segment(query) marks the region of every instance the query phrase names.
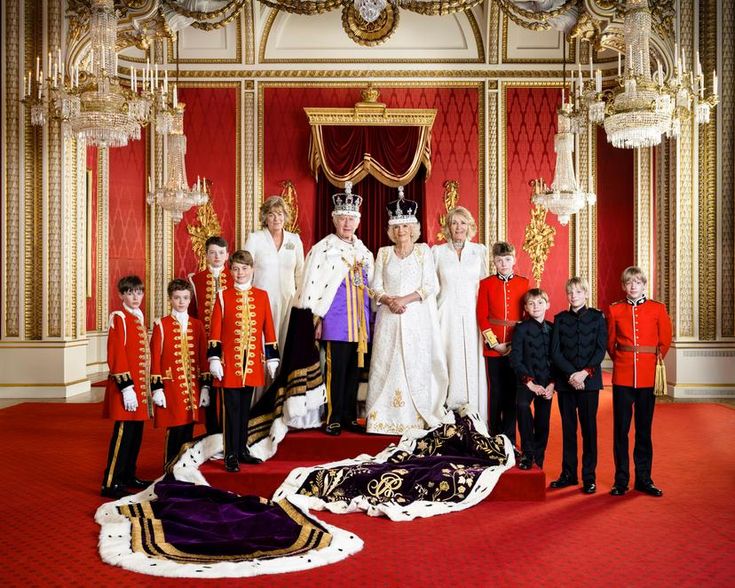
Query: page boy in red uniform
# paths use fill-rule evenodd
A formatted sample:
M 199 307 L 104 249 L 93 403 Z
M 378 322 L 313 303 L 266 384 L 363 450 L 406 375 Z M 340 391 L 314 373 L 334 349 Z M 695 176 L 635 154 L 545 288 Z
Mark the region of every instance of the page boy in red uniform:
M 207 264 L 207 268 L 201 271 L 189 274 L 189 280 L 194 289 L 194 304 L 190 311 L 191 316 L 203 322 L 207 337 L 209 337 L 212 312 L 215 304 L 217 292 L 232 285 L 232 277 L 225 265 L 228 255 L 228 248 L 226 240 L 220 236 L 212 236 L 205 241 L 205 252 Z M 210 395 L 210 403 L 205 408 L 205 423 L 207 435 L 222 432 L 220 415 L 222 411 L 220 406 L 218 388 L 212 388 Z
M 233 286 L 219 292 L 212 315 L 208 354 L 211 374 L 223 386 L 223 436 L 226 470 L 230 472 L 240 471 L 238 463 L 257 463 L 261 461 L 250 455 L 247 449 L 248 416 L 254 388 L 265 384 L 265 368 L 274 377 L 280 361 L 268 294 L 263 290 L 252 287 L 253 259 L 249 252 L 239 249 L 230 257 L 230 269 L 233 279 Z
M 120 278 L 117 285 L 123 309 L 111 313 L 109 320 L 107 355 L 109 374 L 103 406 L 103 417 L 113 419 L 114 425 L 100 495 L 111 498 L 119 498 L 128 494 L 128 488 L 139 490 L 148 487 L 152 482 L 136 478 L 136 463 L 142 440 L 144 424 L 150 417 L 151 408 L 147 372 L 149 362 L 147 332 L 143 314 L 140 308 L 144 294 L 143 282 L 138 276 L 133 275 Z
M 634 448 L 635 478 L 635 489 L 647 494 L 658 497 L 663 495 L 662 490 L 655 486 L 651 478 L 653 451 L 651 433 L 655 403 L 654 386 L 657 355 L 665 356 L 670 347 L 672 339 L 671 321 L 664 304 L 647 298 L 645 294 L 647 278 L 640 268 L 632 266 L 622 272 L 621 280 L 626 296 L 625 300 L 614 303 L 610 306 L 607 319 L 608 333 L 607 349 L 613 362 L 613 400 L 615 479 L 610 495 L 619 496 L 627 493 L 630 474 L 629 470 L 628 437 L 632 418 L 635 411 L 635 444 Z
M 515 247 L 508 242 L 496 242 L 492 249 L 493 260 L 497 273 L 480 281 L 476 311 L 478 325 L 484 341 L 483 353 L 486 358 L 489 387 L 489 430 L 492 435 L 506 434 L 515 446 L 516 436 L 516 378 L 509 360 L 513 329 L 523 317 L 523 298 L 529 287 L 528 279 L 514 273 L 515 257 Z
M 154 417 L 155 427 L 167 427 L 164 460 L 164 465 L 177 457 L 182 447 L 193 438 L 194 424 L 203 420 L 199 408 L 209 405 L 209 376 L 207 358 L 207 338 L 202 322 L 188 315 L 188 309 L 194 292 L 190 283 L 183 279 L 173 279 L 167 289 L 172 310 L 170 315 L 161 318 L 154 323 L 151 342 L 151 389 L 153 402 L 156 406 Z

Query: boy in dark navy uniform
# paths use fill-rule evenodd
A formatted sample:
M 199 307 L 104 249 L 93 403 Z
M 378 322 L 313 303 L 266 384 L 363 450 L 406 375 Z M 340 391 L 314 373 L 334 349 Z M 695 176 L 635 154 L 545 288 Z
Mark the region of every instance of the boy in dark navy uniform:
M 551 367 L 551 342 L 552 324 L 545 320 L 545 314 L 549 307 L 549 298 L 546 292 L 537 288 L 532 288 L 524 296 L 524 305 L 528 318 L 518 324 L 513 333 L 510 361 L 517 377 L 516 410 L 523 454 L 519 462 L 519 469 L 530 469 L 535 462 L 542 469 L 548 440 L 551 404 L 554 388 Z M 534 406 L 533 414 L 531 410 L 532 402 Z
M 569 309 L 558 313 L 555 317 L 552 335 L 551 358 L 558 376 L 556 385 L 558 402 L 561 417 L 563 438 L 562 470 L 558 479 L 551 482 L 551 488 L 561 488 L 578 484 L 577 431 L 577 419 L 579 418 L 583 444 L 582 459 L 583 492 L 590 495 L 596 492 L 597 435 L 596 420 L 600 391 L 603 387 L 601 369 L 601 363 L 605 356 L 607 341 L 607 327 L 603 312 L 587 306 L 588 284 L 583 278 L 573 277 L 566 282 L 566 289 Z

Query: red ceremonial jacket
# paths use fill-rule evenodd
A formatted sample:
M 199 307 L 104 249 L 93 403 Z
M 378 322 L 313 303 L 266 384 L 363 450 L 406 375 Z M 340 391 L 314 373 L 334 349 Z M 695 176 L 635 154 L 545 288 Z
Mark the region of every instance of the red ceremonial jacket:
M 514 274 L 507 280 L 502 279 L 496 274 L 480 280 L 476 312 L 478 325 L 484 339 L 483 355 L 493 357 L 500 357 L 500 353 L 490 348 L 491 345 L 511 342 L 514 326 L 523 319 L 523 297 L 529 288 L 529 280 L 525 277 Z
M 205 332 L 209 335 L 211 327 L 211 316 L 215 304 L 217 291 L 232 286 L 234 282 L 228 269 L 224 267 L 217 279 L 208 267 L 207 269 L 194 273 L 189 274 L 189 280 L 194 289 L 195 306 L 190 307 L 190 315 L 198 319 L 204 323 Z
M 625 300 L 613 303 L 609 309 L 607 318 L 608 330 L 608 352 L 613 362 L 613 384 L 638 388 L 654 387 L 656 359 L 656 349 L 660 350 L 661 355 L 665 356 L 670 347 L 672 339 L 672 325 L 664 304 L 653 300 L 644 299 L 636 304 Z
M 278 357 L 276 338 L 268 295 L 264 290 L 252 287 L 243 291 L 233 287 L 219 292 L 212 316 L 208 355 L 212 357 L 219 357 L 222 361 L 224 372 L 224 378 L 221 385 L 225 388 L 236 388 L 248 386 L 262 386 L 265 382 L 264 360 Z
M 151 342 L 151 393 L 162 388 L 166 398 L 166 408 L 155 406 L 155 427 L 173 427 L 199 421 L 200 380 L 208 377 L 207 350 L 207 339 L 202 322 L 189 316 L 186 331 L 183 331 L 179 322 L 174 316 L 170 315 L 161 318 L 154 324 Z
M 146 326 L 127 310 L 113 312 L 110 317 L 107 346 L 107 360 L 109 368 L 109 374 L 103 406 L 103 417 L 121 421 L 132 421 L 147 420 L 149 416 L 149 400 L 148 380 L 146 372 L 149 360 L 149 352 Z M 139 405 L 136 411 L 128 412 L 124 408 L 121 390 L 133 384 Z

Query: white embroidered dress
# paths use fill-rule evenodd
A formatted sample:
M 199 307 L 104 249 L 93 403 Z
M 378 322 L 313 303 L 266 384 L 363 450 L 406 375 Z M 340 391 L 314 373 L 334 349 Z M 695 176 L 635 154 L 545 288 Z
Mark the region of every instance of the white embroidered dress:
M 468 404 L 471 410 L 478 412 L 483 422 L 487 423 L 488 413 L 487 381 L 482 348 L 482 338 L 477 324 L 476 309 L 479 281 L 488 275 L 488 264 L 487 249 L 485 245 L 466 241 L 460 258 L 451 242 L 431 247 L 439 285 L 437 300 L 441 339 L 447 363 L 449 380 L 447 406 L 451 409 L 455 409 Z
M 250 233 L 244 248 L 251 253 L 254 259 L 254 267 L 253 286 L 265 290 L 268 294 L 278 343 L 281 348 L 285 343 L 289 317 L 294 295 L 301 281 L 304 263 L 304 254 L 303 245 L 298 235 L 284 230 L 282 244 L 278 249 L 269 231 L 267 228 Z
M 372 286 L 377 300 L 380 295 L 401 296 L 418 292 L 422 300 L 408 304 L 405 313 L 394 315 L 386 305 L 379 305 L 375 324 L 366 409 L 368 432 L 398 435 L 412 429 L 425 430 L 453 417 L 444 409 L 447 381 L 446 365 L 441 352 L 437 323 L 435 295 L 437 284 L 431 252 L 426 244 L 416 244 L 412 253 L 403 259 L 397 256 L 392 246 L 381 248 L 378 253 Z

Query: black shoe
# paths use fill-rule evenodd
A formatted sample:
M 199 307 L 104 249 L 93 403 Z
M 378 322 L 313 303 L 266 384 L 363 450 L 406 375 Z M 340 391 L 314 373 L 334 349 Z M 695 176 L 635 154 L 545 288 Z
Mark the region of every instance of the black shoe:
M 366 427 L 358 422 L 357 420 L 354 420 L 344 426 L 344 428 L 350 431 L 361 434 L 366 434 Z
M 522 456 L 518 464 L 518 467 L 523 470 L 528 470 L 532 468 L 533 464 L 533 462 L 531 458 L 527 456 Z
M 117 499 L 130 495 L 130 493 L 125 486 L 119 484 L 115 484 L 108 487 L 102 487 L 100 494 L 102 497 Z
M 596 484 L 593 482 L 585 482 L 583 486 L 583 488 L 582 492 L 586 494 L 592 494 L 596 493 L 597 487 L 596 489 Z
M 514 447 L 513 450 L 516 463 L 518 463 L 522 457 L 522 454 L 520 450 Z
M 239 463 L 244 464 L 257 464 L 262 463 L 262 460 L 258 458 L 251 455 L 246 449 L 245 451 L 239 453 L 237 458 Z
M 128 488 L 141 489 L 146 489 L 155 482 L 152 480 L 142 480 L 135 477 L 126 481 L 122 484 Z
M 663 491 L 657 487 L 651 482 L 645 483 L 636 483 L 634 487 L 636 490 L 655 497 L 659 497 L 663 496 Z
M 628 492 L 628 488 L 627 486 L 619 485 L 615 484 L 610 491 L 610 495 L 617 496 L 621 496 L 627 493 Z
M 566 474 L 562 473 L 557 480 L 552 481 L 549 488 L 558 489 L 570 486 L 578 485 L 578 480 Z
M 337 436 L 341 434 L 342 430 L 340 423 L 331 423 L 325 427 L 324 432 L 329 435 L 333 436 Z
M 229 455 L 225 457 L 224 464 L 227 472 L 236 472 L 240 471 L 237 456 L 233 455 Z

